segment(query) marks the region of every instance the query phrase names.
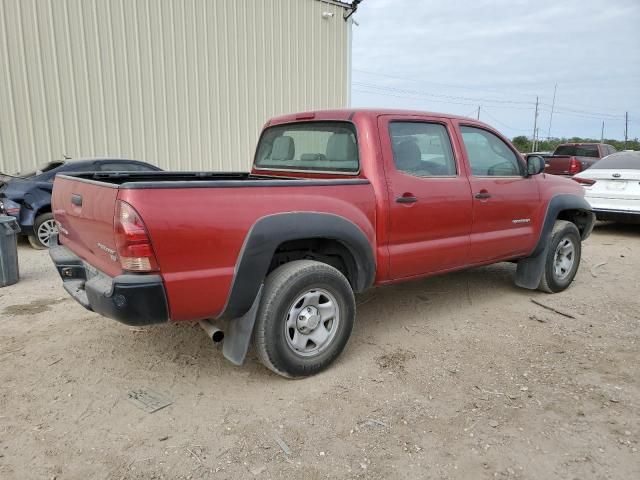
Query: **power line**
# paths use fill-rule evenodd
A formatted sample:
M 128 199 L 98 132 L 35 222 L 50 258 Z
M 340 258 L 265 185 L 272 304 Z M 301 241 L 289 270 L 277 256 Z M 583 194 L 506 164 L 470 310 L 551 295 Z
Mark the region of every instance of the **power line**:
M 461 100 L 467 102 L 475 102 L 470 105 L 480 102 L 490 104 L 495 108 L 503 108 L 517 110 L 532 110 L 533 106 L 533 102 L 519 102 L 504 100 L 457 96 L 431 93 L 422 91 L 405 89 L 380 85 L 370 84 L 359 82 L 353 82 L 352 85 L 373 90 L 366 93 L 375 93 L 384 94 L 390 92 L 396 94 L 390 96 L 407 96 L 425 98 L 441 98 L 455 100 Z M 514 103 L 527 105 L 531 105 L 530 107 L 514 106 Z M 454 104 L 459 102 L 450 102 Z M 443 101 L 442 103 L 448 103 Z
M 530 131 L 527 129 L 517 128 L 506 124 L 501 121 L 491 114 L 489 112 L 486 108 L 483 108 L 482 113 L 487 116 L 495 122 L 505 128 L 513 131 L 526 132 Z
M 496 99 L 496 98 L 489 99 L 454 95 L 448 95 L 429 93 L 407 89 L 403 89 L 396 87 L 386 86 L 362 82 L 353 82 L 353 83 L 380 89 L 391 89 L 396 91 L 414 94 L 417 92 L 422 95 L 463 100 L 481 102 L 488 102 L 506 104 L 512 104 L 531 105 L 531 111 L 534 105 L 534 101 Z M 352 70 L 371 75 L 399 80 L 436 85 L 445 87 L 466 89 L 479 91 L 496 92 L 496 90 L 484 89 L 481 87 L 474 87 L 434 82 L 423 80 L 418 80 L 410 78 L 357 69 Z M 605 117 L 613 119 L 620 118 L 619 114 L 582 110 L 578 110 L 568 107 L 578 105 L 567 103 L 566 106 L 560 105 L 557 106 L 558 110 L 562 109 L 566 112 L 577 113 L 584 115 L 592 115 L 600 118 Z M 551 105 L 544 102 L 538 102 L 542 106 L 551 107 L 554 113 L 556 112 L 555 107 L 555 97 Z M 499 90 L 499 92 L 504 92 L 504 90 Z M 554 98 L 556 86 L 554 89 Z
M 613 112 L 621 110 L 620 108 L 606 107 L 594 105 L 590 105 L 589 109 L 590 108 L 596 109 L 599 111 L 610 111 L 604 115 L 609 114 L 615 114 L 610 112 Z M 581 104 L 576 104 L 571 102 L 563 102 L 564 107 L 567 108 L 582 108 L 585 106 Z
M 593 116 L 599 118 L 605 117 L 613 119 L 619 118 L 622 116 L 619 114 L 610 114 L 599 112 L 593 112 L 589 111 L 572 109 L 560 106 L 556 106 L 554 110 L 554 105 L 549 104 L 541 102 L 540 105 L 547 107 L 551 107 L 553 113 L 560 111 L 575 113 L 583 115 L 588 115 Z
M 354 92 L 364 93 L 399 98 L 423 100 L 427 100 L 436 103 L 455 105 L 474 106 L 474 110 L 468 116 L 470 117 L 473 113 L 477 112 L 476 104 L 463 101 L 461 102 L 457 101 L 445 100 L 430 98 L 431 96 L 427 94 L 422 94 L 418 92 L 412 95 L 405 93 L 400 89 L 386 88 L 382 91 L 365 86 L 368 90 L 360 88 L 353 88 Z M 622 121 L 621 116 L 593 115 L 589 114 L 575 113 L 571 110 L 567 110 L 556 108 L 553 113 L 557 115 L 601 120 L 603 117 L 610 120 L 615 120 Z M 488 105 L 494 109 L 523 110 L 530 111 L 535 109 L 535 102 L 531 108 L 526 108 L 508 105 Z M 549 111 L 541 107 L 545 103 L 539 102 L 539 106 L 538 111 Z M 525 131 L 525 129 L 517 129 L 510 127 L 506 127 L 514 130 Z M 484 110 L 486 114 L 486 104 Z M 632 119 L 631 123 L 636 123 Z
M 400 98 L 408 99 L 427 100 L 434 103 L 439 103 L 456 105 L 471 106 L 475 107 L 470 112 L 464 115 L 470 118 L 477 113 L 477 106 L 473 103 L 427 98 L 425 96 L 397 93 L 390 91 L 364 90 L 366 89 L 353 88 L 353 91 L 363 93 Z M 490 118 L 499 125 L 507 129 L 518 132 L 527 132 L 529 129 L 518 128 L 504 123 L 488 112 L 486 105 L 482 109 L 483 114 Z M 573 113 L 562 111 L 557 109 L 553 111 L 557 115 L 562 115 L 586 118 L 602 118 L 594 116 Z M 529 111 L 535 108 L 526 108 L 498 105 L 491 105 L 491 109 L 504 109 L 527 110 Z M 619 116 L 614 118 L 621 121 L 622 120 Z M 538 112 L 545 110 L 539 107 Z M 547 139 L 552 138 L 548 135 Z M 629 121 L 635 123 L 635 121 L 631 120 Z M 543 105 L 540 101 L 539 105 Z
M 443 100 L 438 100 L 427 98 L 423 96 L 413 96 L 407 95 L 395 94 L 391 92 L 382 92 L 378 91 L 364 90 L 356 88 L 353 88 L 353 91 L 356 92 L 372 94 L 384 96 L 388 96 L 392 97 L 409 99 L 428 100 L 435 103 L 439 103 L 459 105 L 470 106 L 474 106 L 474 112 L 475 110 L 475 105 L 477 104 L 471 103 L 459 102 Z
M 403 80 L 419 83 L 429 83 L 435 85 L 439 85 L 454 88 L 489 91 L 496 92 L 504 92 L 505 88 L 495 88 L 491 89 L 482 87 L 464 85 L 460 84 L 450 84 L 438 82 L 433 82 L 429 80 L 419 79 L 409 77 L 405 77 L 355 68 L 353 70 L 354 71 L 371 75 Z M 583 85 L 606 83 L 611 83 L 612 79 L 609 75 L 606 79 L 576 80 L 561 81 L 562 84 Z M 640 79 L 640 75 L 633 75 L 631 76 L 619 77 L 614 80 L 620 83 L 632 82 L 637 83 L 636 79 Z M 538 87 L 549 86 L 550 82 L 532 82 L 521 84 L 522 85 L 533 86 Z M 532 89 L 524 90 L 520 89 L 518 94 L 531 93 Z
M 354 85 L 376 89 L 393 91 L 402 93 L 417 94 L 442 98 L 447 98 L 461 100 L 490 102 L 504 104 L 515 104 L 532 105 L 534 102 L 526 101 L 507 100 L 497 99 L 492 99 L 472 97 L 453 95 L 431 93 L 420 90 L 407 89 L 383 85 L 374 84 L 356 81 L 351 83 Z
M 463 116 L 467 117 L 472 118 L 472 115 L 476 113 L 476 109 L 474 108 L 472 111 L 467 114 L 463 115 Z
M 560 115 L 591 119 L 602 120 L 603 118 L 609 120 L 617 120 L 622 121 L 623 116 L 619 115 L 615 116 L 595 115 L 590 114 L 576 113 L 575 111 L 567 110 L 556 108 L 554 111 L 554 115 Z M 551 111 L 544 108 L 540 108 L 541 111 Z
M 443 83 L 430 81 L 431 80 L 421 80 L 382 73 L 378 72 L 374 72 L 353 68 L 353 71 L 375 76 L 388 78 L 393 79 L 413 82 L 421 84 L 427 84 L 441 86 L 451 88 L 456 88 L 468 90 L 481 91 L 496 93 L 497 92 L 502 94 L 505 90 L 483 88 L 475 86 L 473 87 L 465 85 Z

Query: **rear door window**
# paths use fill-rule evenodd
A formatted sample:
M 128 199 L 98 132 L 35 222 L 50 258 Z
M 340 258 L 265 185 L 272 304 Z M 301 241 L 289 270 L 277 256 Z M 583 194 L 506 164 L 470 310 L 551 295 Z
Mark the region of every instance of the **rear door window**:
M 352 123 L 331 121 L 333 122 L 308 122 L 279 125 L 267 128 L 262 134 L 258 146 L 255 161 L 255 167 L 259 169 L 275 170 L 312 171 L 344 173 L 357 173 L 359 169 L 359 159 L 356 132 Z
M 408 174 L 420 177 L 456 176 L 457 172 L 450 139 L 445 126 L 434 123 L 395 121 L 389 124 L 389 128 L 396 169 Z
M 86 172 L 97 171 L 98 167 L 95 162 L 87 162 L 83 161 L 79 162 L 70 161 L 58 170 L 58 172 Z
M 99 171 L 109 172 L 128 171 L 132 172 L 139 171 L 144 172 L 153 171 L 154 169 L 146 165 L 138 163 L 132 162 L 106 162 L 99 165 Z
M 579 156 L 586 157 L 599 158 L 598 145 L 561 145 L 556 148 L 554 155 L 571 156 Z

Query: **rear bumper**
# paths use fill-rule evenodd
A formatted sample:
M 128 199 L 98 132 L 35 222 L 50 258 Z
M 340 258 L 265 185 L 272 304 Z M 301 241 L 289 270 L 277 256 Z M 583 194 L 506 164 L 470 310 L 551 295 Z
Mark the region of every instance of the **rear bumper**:
M 163 323 L 169 320 L 168 306 L 165 289 L 160 275 L 148 274 L 126 274 L 110 277 L 90 266 L 64 246 L 58 244 L 57 235 L 52 235 L 49 252 L 55 266 L 62 279 L 65 290 L 79 303 L 87 309 L 116 320 L 127 325 L 139 326 Z

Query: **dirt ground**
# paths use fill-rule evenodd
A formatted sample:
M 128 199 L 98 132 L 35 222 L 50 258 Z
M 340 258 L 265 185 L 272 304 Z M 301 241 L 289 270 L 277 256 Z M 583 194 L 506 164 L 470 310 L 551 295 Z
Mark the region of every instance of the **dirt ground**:
M 135 330 L 86 311 L 66 295 L 46 253 L 20 244 L 21 283 L 0 290 L 0 479 L 144 479 L 257 478 L 272 479 L 368 478 L 375 479 L 460 478 L 483 479 L 640 479 L 640 226 L 599 225 L 583 248 L 583 262 L 573 287 L 556 296 L 519 289 L 513 285 L 514 264 L 501 264 L 367 292 L 360 296 L 356 326 L 347 349 L 333 367 L 314 378 L 292 381 L 278 377 L 259 365 L 253 353 L 241 369 L 226 361 L 197 325 L 176 325 Z M 129 390 L 150 389 L 168 395 L 174 403 L 154 413 L 146 413 L 127 399 Z M 533 303 L 533 299 L 575 317 L 563 316 Z

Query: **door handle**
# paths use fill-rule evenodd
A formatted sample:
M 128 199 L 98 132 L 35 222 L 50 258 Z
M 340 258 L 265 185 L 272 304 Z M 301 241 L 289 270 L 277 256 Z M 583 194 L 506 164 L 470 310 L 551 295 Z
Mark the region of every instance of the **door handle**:
M 408 195 L 404 195 L 400 197 L 397 197 L 395 201 L 398 203 L 404 204 L 408 204 L 417 202 L 419 200 L 414 196 Z
M 71 203 L 74 205 L 81 207 L 82 205 L 82 196 L 78 194 L 72 194 L 71 199 Z
M 482 191 L 474 195 L 476 199 L 481 199 L 481 200 L 490 198 L 492 196 L 486 191 Z

